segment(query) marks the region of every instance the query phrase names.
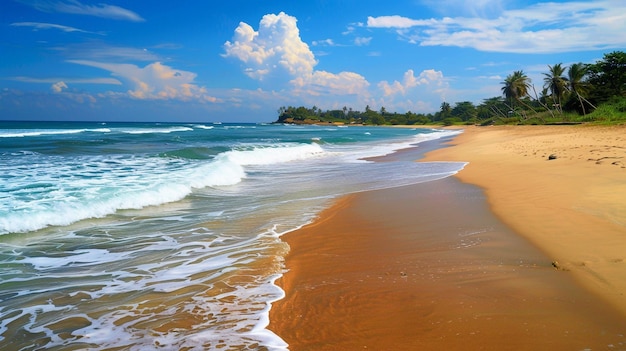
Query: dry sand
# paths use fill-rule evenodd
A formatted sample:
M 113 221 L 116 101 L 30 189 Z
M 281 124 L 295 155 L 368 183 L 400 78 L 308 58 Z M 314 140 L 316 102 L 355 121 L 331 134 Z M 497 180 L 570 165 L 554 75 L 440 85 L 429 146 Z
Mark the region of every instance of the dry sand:
M 558 263 L 559 268 L 568 272 L 597 294 L 608 300 L 626 316 L 626 126 L 580 126 L 530 126 L 468 127 L 463 134 L 455 139 L 452 147 L 436 150 L 428 155 L 427 160 L 461 160 L 471 162 L 457 177 L 464 181 L 484 188 L 491 208 L 506 224 L 528 239 Z M 549 160 L 550 155 L 554 155 L 557 159 Z
M 285 291 L 286 298 L 275 303 L 270 313 L 270 328 L 289 343 L 290 350 L 538 350 L 626 349 L 626 310 L 624 301 L 626 240 L 625 218 L 626 170 L 618 157 L 625 157 L 624 128 L 560 127 L 469 127 L 448 147 L 429 153 L 429 160 L 470 161 L 469 165 L 457 176 L 465 182 L 477 184 L 486 190 L 449 178 L 439 181 L 348 196 L 323 213 L 316 223 L 282 237 L 292 247 L 285 264 L 289 271 L 278 281 Z M 559 270 L 552 267 L 551 261 L 558 261 Z M 558 158 L 547 161 L 551 153 Z

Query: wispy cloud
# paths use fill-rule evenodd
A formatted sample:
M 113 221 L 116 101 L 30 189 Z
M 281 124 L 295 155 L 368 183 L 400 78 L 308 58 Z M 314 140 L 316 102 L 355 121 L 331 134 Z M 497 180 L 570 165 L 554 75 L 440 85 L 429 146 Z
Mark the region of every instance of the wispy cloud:
M 320 40 L 312 41 L 312 45 L 315 46 L 334 46 L 338 45 L 332 40 L 334 39 L 323 39 L 325 40 Z
M 145 21 L 140 15 L 130 10 L 118 6 L 101 3 L 96 5 L 86 5 L 77 0 L 54 1 L 50 0 L 18 0 L 21 2 L 43 12 L 56 12 L 92 16 L 117 20 L 122 20 L 136 22 L 141 22 Z
M 369 45 L 372 39 L 372 37 L 358 37 L 354 39 L 354 44 L 358 46 L 364 46 Z
M 423 4 L 447 16 L 453 16 L 457 14 L 470 15 L 472 16 L 485 18 L 489 17 L 498 16 L 504 9 L 505 4 L 508 0 L 474 0 L 470 1 L 464 0 L 420 0 Z
M 57 24 L 48 23 L 32 22 L 18 22 L 10 24 L 11 26 L 22 27 L 30 27 L 34 30 L 51 30 L 49 29 L 59 30 L 65 32 L 76 32 L 92 34 L 103 35 L 103 33 L 93 32 L 88 31 L 68 26 L 61 25 Z
M 119 85 L 123 84 L 118 80 L 113 78 L 73 78 L 63 77 L 41 78 L 37 78 L 20 76 L 6 78 L 9 80 L 31 83 L 53 84 L 62 81 L 71 84 L 94 84 L 115 85 Z
M 206 88 L 193 84 L 197 75 L 192 72 L 174 69 L 159 62 L 151 63 L 144 67 L 139 67 L 132 64 L 111 63 L 81 60 L 71 60 L 69 62 L 81 65 L 99 68 L 110 72 L 115 76 L 125 81 L 132 88 L 127 92 L 132 98 L 143 100 L 177 100 L 188 101 L 193 100 L 201 102 L 220 102 L 218 99 L 208 94 Z
M 77 59 L 97 61 L 116 62 L 153 62 L 163 60 L 157 55 L 148 49 L 120 46 L 111 46 L 98 41 L 82 43 L 56 47 L 53 49 L 71 59 Z
M 372 28 L 409 28 L 419 26 L 425 26 L 432 25 L 438 22 L 435 20 L 419 20 L 401 16 L 397 15 L 390 16 L 383 16 L 375 17 L 369 16 L 367 22 L 367 27 Z
M 402 39 L 424 46 L 446 46 L 469 47 L 483 51 L 517 53 L 552 53 L 613 48 L 623 48 L 626 43 L 626 2 L 609 0 L 591 1 L 546 2 L 519 9 L 502 10 L 496 18 L 468 17 L 446 17 L 438 19 L 414 19 L 398 16 L 369 17 L 367 24 L 369 28 L 385 28 L 394 29 Z

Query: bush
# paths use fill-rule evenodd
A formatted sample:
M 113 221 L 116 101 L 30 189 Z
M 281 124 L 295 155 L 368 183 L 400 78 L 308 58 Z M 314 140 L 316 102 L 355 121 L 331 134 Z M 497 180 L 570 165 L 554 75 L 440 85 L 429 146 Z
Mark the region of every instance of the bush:
M 494 121 L 496 125 L 503 125 L 518 124 L 520 121 L 521 120 L 517 117 L 509 117 L 507 118 L 499 118 Z
M 615 97 L 607 102 L 602 104 L 592 113 L 586 116 L 588 118 L 592 121 L 609 122 L 615 122 L 622 121 L 626 122 L 626 98 L 622 97 Z
M 443 121 L 444 126 L 449 126 L 459 123 L 463 121 L 459 118 L 457 117 L 447 117 L 449 118 L 445 118 Z

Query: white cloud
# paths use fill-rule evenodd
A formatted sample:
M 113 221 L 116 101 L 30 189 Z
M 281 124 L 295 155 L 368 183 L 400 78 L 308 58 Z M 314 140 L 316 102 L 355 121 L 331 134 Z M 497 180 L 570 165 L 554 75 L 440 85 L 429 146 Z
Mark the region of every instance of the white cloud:
M 141 16 L 130 10 L 118 6 L 101 3 L 97 5 L 86 5 L 77 0 L 54 1 L 44 0 L 21 0 L 20 2 L 27 4 L 40 11 L 47 12 L 56 12 L 73 14 L 86 15 L 104 18 L 137 22 L 141 22 L 145 21 Z
M 308 45 L 301 40 L 295 18 L 282 12 L 277 15 L 271 14 L 265 15 L 260 22 L 259 31 L 255 31 L 251 26 L 243 22 L 236 28 L 233 42 L 227 41 L 224 45 L 226 52 L 224 57 L 234 57 L 246 64 L 246 74 L 255 79 L 262 79 L 271 73 L 282 70 L 292 76 L 296 76 L 312 72 L 314 67 L 317 63 Z
M 123 62 L 136 61 L 151 62 L 160 61 L 160 57 L 147 49 L 143 49 L 130 47 L 104 45 L 98 42 L 89 42 L 53 48 L 58 52 L 63 54 L 67 57 L 74 59 L 78 59 L 105 62 Z
M 61 81 L 58 81 L 60 82 L 54 83 L 51 87 L 52 91 L 56 93 L 60 93 L 64 90 L 62 89 L 67 89 L 68 87 L 65 82 Z
M 326 40 L 313 41 L 312 44 L 314 46 L 334 46 L 336 45 L 332 39 L 324 39 Z
M 365 78 L 357 73 L 349 72 L 343 72 L 336 74 L 324 71 L 316 71 L 311 74 L 300 76 L 291 81 L 297 92 L 313 95 L 369 95 L 368 90 L 369 84 Z
M 206 88 L 193 84 L 196 74 L 192 72 L 180 70 L 176 70 L 159 62 L 152 63 L 142 68 L 131 64 L 106 63 L 100 62 L 81 60 L 71 60 L 70 62 L 82 65 L 100 68 L 109 71 L 115 76 L 127 81 L 133 88 L 127 92 L 132 97 L 138 99 L 158 99 L 162 100 L 173 99 L 186 101 L 193 100 L 204 102 L 219 102 L 219 99 L 208 95 Z
M 428 85 L 431 87 L 440 87 L 444 86 L 445 82 L 442 71 L 436 71 L 432 69 L 423 71 L 416 77 L 413 70 L 409 69 L 404 74 L 402 82 L 397 81 L 397 80 L 392 83 L 388 83 L 387 81 L 382 81 L 377 85 L 383 92 L 384 96 L 387 96 L 399 94 L 406 95 L 409 90 L 421 85 Z
M 376 106 L 385 106 L 388 110 L 401 111 L 434 111 L 439 104 L 446 99 L 451 92 L 449 88 L 448 79 L 444 77 L 442 72 L 431 69 L 425 70 L 416 76 L 414 70 L 410 69 L 405 72 L 401 81 L 396 80 L 391 83 L 384 81 L 379 82 L 377 86 L 382 93 L 382 97 L 376 102 Z
M 335 73 L 324 71 L 316 71 L 317 60 L 307 44 L 303 42 L 300 36 L 296 18 L 282 12 L 277 15 L 271 14 L 265 15 L 260 22 L 259 30 L 255 31 L 251 26 L 243 22 L 236 28 L 233 40 L 225 43 L 224 47 L 226 52 L 223 56 L 236 58 L 245 64 L 244 73 L 254 79 L 263 81 L 271 77 L 282 79 L 283 83 L 289 83 L 290 94 L 294 96 L 308 94 L 317 96 L 322 95 L 348 95 L 361 94 L 368 95 L 367 90 L 369 84 L 363 76 L 353 72 L 345 72 Z M 318 45 L 336 45 L 332 40 L 328 39 L 316 43 Z
M 61 25 L 48 23 L 32 22 L 18 22 L 10 24 L 12 26 L 25 27 L 32 27 L 34 31 L 37 30 L 44 30 L 53 29 L 60 30 L 64 32 L 77 32 L 93 34 L 97 34 L 102 35 L 99 33 L 91 32 L 72 27 Z
M 421 20 L 397 16 L 368 17 L 368 28 L 390 28 L 401 29 L 398 33 L 403 39 L 425 46 L 447 46 L 470 47 L 481 51 L 519 53 L 553 53 L 586 50 L 614 48 L 623 48 L 626 43 L 626 2 L 610 0 L 588 1 L 549 2 L 536 4 L 525 8 L 500 11 L 498 17 L 491 18 L 473 17 L 462 17 Z M 500 2 L 484 0 L 481 5 L 500 6 Z
M 372 39 L 372 37 L 356 37 L 354 41 L 355 45 L 360 46 L 364 46 L 369 45 Z
M 61 78 L 36 78 L 20 76 L 8 78 L 8 79 L 16 81 L 31 83 L 36 83 L 53 84 L 61 81 L 72 84 L 98 84 L 119 85 L 123 84 L 119 80 L 112 78 Z
M 417 20 L 408 18 L 402 16 L 395 15 L 391 16 L 385 16 L 373 17 L 369 16 L 367 22 L 367 27 L 372 28 L 408 28 L 418 26 L 424 26 L 432 24 L 436 21 L 432 20 Z

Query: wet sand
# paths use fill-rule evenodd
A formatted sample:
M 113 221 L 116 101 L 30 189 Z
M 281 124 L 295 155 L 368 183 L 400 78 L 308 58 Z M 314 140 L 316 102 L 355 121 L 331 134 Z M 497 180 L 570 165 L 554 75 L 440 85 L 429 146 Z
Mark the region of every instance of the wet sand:
M 282 237 L 292 247 L 285 264 L 288 270 L 278 282 L 287 296 L 274 304 L 270 313 L 270 328 L 287 342 L 290 350 L 491 350 L 537 350 L 626 349 L 626 319 L 610 300 L 589 292 L 572 271 L 564 267 L 559 270 L 552 266 L 553 257 L 535 242 L 508 228 L 513 226 L 497 211 L 488 191 L 463 183 L 453 177 L 434 182 L 352 195 L 342 199 L 321 215 L 317 222 Z M 454 146 L 432 152 L 429 156 L 437 159 L 454 158 Z M 450 153 L 442 156 L 436 154 L 443 151 Z M 466 144 L 456 138 L 455 143 Z M 499 216 L 493 214 L 488 203 Z

